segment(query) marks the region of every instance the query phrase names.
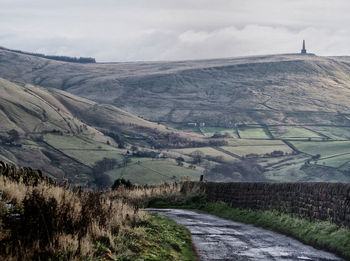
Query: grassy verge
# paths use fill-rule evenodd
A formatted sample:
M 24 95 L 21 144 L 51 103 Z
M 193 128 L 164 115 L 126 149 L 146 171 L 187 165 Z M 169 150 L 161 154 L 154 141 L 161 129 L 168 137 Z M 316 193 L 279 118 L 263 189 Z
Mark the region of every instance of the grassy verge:
M 120 256 L 115 260 L 178 260 L 189 261 L 196 260 L 195 254 L 192 248 L 191 235 L 187 229 L 171 220 L 157 213 L 150 213 L 150 218 L 147 220 L 142 222 L 138 230 L 134 230 L 130 233 L 126 234 L 120 241 L 121 245 L 125 245 L 125 255 Z
M 275 211 L 262 211 L 243 209 L 231 208 L 226 203 L 222 202 L 209 203 L 204 201 L 204 199 L 198 196 L 195 196 L 186 200 L 184 199 L 173 202 L 166 202 L 164 199 L 159 201 L 150 202 L 152 207 L 173 208 L 177 208 L 196 209 L 224 218 L 269 229 L 292 237 L 306 244 L 335 253 L 349 260 L 350 260 L 350 228 L 339 226 L 330 222 L 326 221 L 319 222 L 311 221 Z M 180 205 L 185 202 L 187 204 Z

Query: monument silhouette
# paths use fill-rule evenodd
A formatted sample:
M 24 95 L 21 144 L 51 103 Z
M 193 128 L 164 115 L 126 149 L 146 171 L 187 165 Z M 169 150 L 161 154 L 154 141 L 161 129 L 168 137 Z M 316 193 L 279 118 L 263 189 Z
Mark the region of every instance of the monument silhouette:
M 303 46 L 301 52 L 301 54 L 307 54 L 307 51 L 305 47 L 305 40 L 303 40 Z

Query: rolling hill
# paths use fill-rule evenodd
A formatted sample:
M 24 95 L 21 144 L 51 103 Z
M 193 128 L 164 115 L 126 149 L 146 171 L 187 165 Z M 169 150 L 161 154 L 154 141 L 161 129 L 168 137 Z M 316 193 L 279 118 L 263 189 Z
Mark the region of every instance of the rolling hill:
M 350 95 L 350 60 L 346 57 L 320 57 L 313 55 L 304 55 L 290 54 L 193 61 L 161 62 L 100 63 L 92 64 L 80 64 L 61 62 L 0 49 L 0 76 L 7 79 L 60 89 L 102 103 L 109 103 L 151 121 L 180 124 L 191 122 L 204 122 L 210 126 L 229 126 L 247 124 L 282 124 L 293 125 L 297 124 L 330 125 L 349 125 L 350 106 L 348 102 Z
M 96 168 L 103 163 L 109 165 L 111 158 L 117 163 L 103 172 L 104 178 L 114 179 L 124 177 L 138 183 L 156 183 L 175 180 L 186 176 L 196 179 L 203 173 L 209 173 L 214 180 L 229 181 L 244 181 L 253 179 L 259 181 L 315 181 L 350 182 L 350 103 L 350 59 L 346 57 L 326 57 L 292 54 L 191 61 L 161 62 L 97 63 L 82 64 L 58 61 L 0 48 L 0 106 L 0 121 L 3 141 L 0 147 L 0 157 L 7 161 L 39 168 L 56 177 L 67 177 L 75 183 L 92 184 L 100 182 L 95 175 Z M 246 166 L 251 166 L 257 172 L 253 178 L 249 176 Z M 18 142 L 5 142 L 16 137 L 16 132 L 19 137 Z
M 16 83 L 0 78 L 0 159 L 15 164 L 41 169 L 52 176 L 61 179 L 65 177 L 76 183 L 94 183 L 94 177 L 96 170 L 96 164 L 105 158 L 114 160 L 114 166 L 108 169 L 110 177 L 114 178 L 113 174 L 123 167 L 123 174 L 127 174 L 125 160 L 127 150 L 136 145 L 149 151 L 158 146 L 179 147 L 189 144 L 194 144 L 206 142 L 210 139 L 194 134 L 184 133 L 180 131 L 170 130 L 161 125 L 146 121 L 111 105 L 99 104 L 63 91 L 54 89 L 47 89 L 28 84 Z M 143 176 L 134 179 L 135 182 L 147 181 L 148 176 L 156 183 L 174 176 L 159 175 L 151 177 L 156 171 L 145 170 Z M 169 165 L 177 167 L 170 159 L 162 162 L 156 161 L 154 165 L 161 164 L 166 169 Z M 176 177 L 184 174 L 179 172 Z M 198 171 L 192 171 L 196 176 Z

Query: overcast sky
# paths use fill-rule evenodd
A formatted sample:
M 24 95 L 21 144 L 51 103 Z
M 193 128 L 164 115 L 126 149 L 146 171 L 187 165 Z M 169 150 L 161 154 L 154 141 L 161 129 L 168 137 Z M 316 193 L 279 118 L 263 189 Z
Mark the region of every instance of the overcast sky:
M 214 58 L 279 53 L 300 52 L 302 39 L 306 40 L 308 51 L 321 55 L 350 55 L 350 0 L 200 0 L 29 0 L 0 0 L 0 45 L 9 48 L 55 55 L 86 56 L 94 57 L 99 61 L 173 60 Z

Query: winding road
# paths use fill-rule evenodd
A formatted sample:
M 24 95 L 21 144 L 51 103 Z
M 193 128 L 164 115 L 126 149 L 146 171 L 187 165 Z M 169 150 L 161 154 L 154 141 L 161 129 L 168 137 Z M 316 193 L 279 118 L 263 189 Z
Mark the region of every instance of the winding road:
M 334 255 L 314 248 L 289 237 L 263 229 L 248 225 L 224 219 L 208 214 L 188 210 L 170 209 L 147 209 L 150 211 L 159 213 L 167 217 L 188 228 L 192 235 L 192 239 L 199 258 L 203 261 L 215 260 L 226 261 L 260 260 L 291 261 L 303 260 L 322 261 L 337 261 L 344 260 Z

